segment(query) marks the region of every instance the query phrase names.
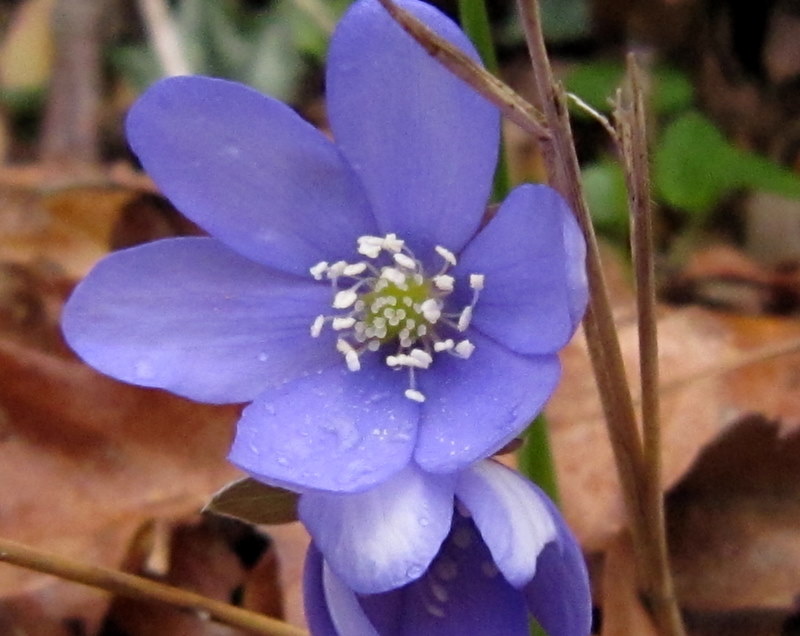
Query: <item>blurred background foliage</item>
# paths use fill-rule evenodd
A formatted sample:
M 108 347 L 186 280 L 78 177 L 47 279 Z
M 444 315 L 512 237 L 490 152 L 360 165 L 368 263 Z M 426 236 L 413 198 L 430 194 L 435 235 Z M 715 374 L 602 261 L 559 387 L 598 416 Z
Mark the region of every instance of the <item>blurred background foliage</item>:
M 790 0 L 772 0 L 743 7 L 732 0 L 541 0 L 543 19 L 557 70 L 570 91 L 606 116 L 622 75 L 624 51 L 635 49 L 646 67 L 650 88 L 650 137 L 653 161 L 653 195 L 658 211 L 659 246 L 674 262 L 681 262 L 692 245 L 719 234 L 768 258 L 792 258 L 800 247 L 800 239 L 787 238 L 786 226 L 800 222 L 800 210 L 789 202 L 800 196 L 798 173 L 800 140 L 800 52 L 800 12 Z M 323 63 L 330 30 L 351 0 L 98 0 L 82 14 L 67 0 L 0 1 L 0 24 L 5 28 L 0 50 L 0 96 L 3 155 L 13 162 L 53 158 L 115 159 L 126 154 L 120 123 L 130 101 L 158 77 L 173 72 L 158 45 L 159 31 L 172 37 L 183 71 L 236 79 L 295 106 L 317 124 L 324 125 Z M 622 249 L 627 245 L 628 227 L 623 179 L 612 144 L 597 120 L 576 106 L 574 113 L 587 196 L 601 234 Z M 510 0 L 487 3 L 499 54 L 501 75 L 524 94 L 527 83 L 523 35 Z M 80 121 L 81 113 L 49 124 L 60 100 L 74 102 L 73 110 L 94 107 L 84 101 L 95 99 L 97 133 L 91 150 L 68 152 L 70 142 L 47 142 Z M 518 179 L 544 180 L 535 147 L 513 130 L 508 143 L 512 174 Z M 72 52 L 73 47 L 97 46 L 95 69 L 64 65 L 63 57 L 85 58 Z M 434 0 L 433 4 L 457 17 L 457 0 Z M 95 73 L 90 91 L 78 89 L 88 80 L 68 77 L 69 73 Z M 772 195 L 780 197 L 780 220 L 770 226 Z M 162 7 L 161 18 L 148 17 L 147 5 Z M 75 43 L 78 36 L 87 41 L 87 22 L 92 22 L 90 45 Z M 768 198 L 751 197 L 752 193 L 767 193 Z

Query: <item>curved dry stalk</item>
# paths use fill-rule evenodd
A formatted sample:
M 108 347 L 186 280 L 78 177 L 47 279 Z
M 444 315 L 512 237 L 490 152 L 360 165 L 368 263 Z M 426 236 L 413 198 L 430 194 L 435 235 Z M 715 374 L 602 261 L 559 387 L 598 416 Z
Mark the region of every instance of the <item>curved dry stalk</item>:
M 547 139 L 550 135 L 544 121 L 543 114 L 501 80 L 487 71 L 459 49 L 440 36 L 410 13 L 398 7 L 390 0 L 378 0 L 386 10 L 427 52 L 455 75 L 463 80 L 497 107 L 505 117 L 539 139 Z
M 0 561 L 48 574 L 67 580 L 131 598 L 159 602 L 197 614 L 226 625 L 246 630 L 250 633 L 266 636 L 308 636 L 303 630 L 276 619 L 252 612 L 185 590 L 150 580 L 146 578 L 103 567 L 88 565 L 8 540 L 0 539 Z

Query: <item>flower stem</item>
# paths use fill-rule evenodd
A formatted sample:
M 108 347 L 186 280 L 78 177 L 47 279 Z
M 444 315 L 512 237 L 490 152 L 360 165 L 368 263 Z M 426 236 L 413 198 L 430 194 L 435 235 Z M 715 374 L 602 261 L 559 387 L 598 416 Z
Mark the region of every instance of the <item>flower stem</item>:
M 268 636 L 305 636 L 306 632 L 289 624 L 181 589 L 134 575 L 103 567 L 88 565 L 5 539 L 0 539 L 0 561 L 48 574 L 131 598 L 159 602 L 201 615 L 207 615 L 210 619 L 226 625 L 246 630 L 250 633 Z
M 660 625 L 665 626 L 668 633 L 677 635 L 685 633 L 675 595 L 670 570 L 665 528 L 664 501 L 661 482 L 662 461 L 661 450 L 658 350 L 654 253 L 648 153 L 642 79 L 634 57 L 629 55 L 625 88 L 618 94 L 615 113 L 619 144 L 625 168 L 632 224 L 632 258 L 635 272 L 641 381 L 641 411 L 646 479 L 646 505 L 651 558 L 657 563 L 653 569 L 654 578 L 646 597 Z
M 518 459 L 518 467 L 521 473 L 525 475 L 540 487 L 552 499 L 558 504 L 559 496 L 555 467 L 551 450 L 549 432 L 546 417 L 541 413 L 527 429 L 524 445 L 520 449 L 517 455 Z
M 626 507 L 631 519 L 631 529 L 639 564 L 649 566 L 643 529 L 647 526 L 644 506 L 644 464 L 639 432 L 603 274 L 597 241 L 580 185 L 580 173 L 571 132 L 565 93 L 561 87 L 555 84 L 544 44 L 537 1 L 533 0 L 517 0 L 534 70 L 535 105 L 545 114 L 551 137 L 540 142 L 551 183 L 566 199 L 575 212 L 587 240 L 587 272 L 590 289 L 590 299 L 584 320 L 587 342 L 619 475 Z

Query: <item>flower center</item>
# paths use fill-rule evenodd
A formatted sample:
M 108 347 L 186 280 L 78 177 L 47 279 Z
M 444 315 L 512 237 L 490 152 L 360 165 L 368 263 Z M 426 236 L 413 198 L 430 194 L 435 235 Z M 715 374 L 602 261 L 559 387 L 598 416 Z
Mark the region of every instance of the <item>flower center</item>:
M 484 284 L 484 275 L 471 273 L 468 283 L 473 291 L 471 302 L 456 312 L 449 311 L 448 299 L 455 287 L 455 278 L 447 273 L 457 262 L 455 255 L 444 247 L 436 246 L 435 250 L 444 263 L 435 275 L 427 275 L 422 264 L 394 233 L 383 237 L 363 236 L 358 238 L 358 251 L 367 258 L 355 263 L 322 261 L 309 269 L 315 280 L 330 279 L 333 292 L 332 306 L 339 314 L 317 316 L 310 328 L 312 337 L 318 337 L 327 323 L 338 333 L 337 350 L 342 354 L 349 369 L 354 372 L 361 369 L 360 356 L 365 353 L 382 351 L 386 364 L 393 369 L 408 371 L 409 385 L 404 396 L 418 402 L 425 402 L 425 395 L 417 389 L 416 373 L 431 366 L 435 355 L 445 353 L 464 359 L 469 358 L 476 347 L 467 339 L 459 337 L 469 326 L 474 308 Z

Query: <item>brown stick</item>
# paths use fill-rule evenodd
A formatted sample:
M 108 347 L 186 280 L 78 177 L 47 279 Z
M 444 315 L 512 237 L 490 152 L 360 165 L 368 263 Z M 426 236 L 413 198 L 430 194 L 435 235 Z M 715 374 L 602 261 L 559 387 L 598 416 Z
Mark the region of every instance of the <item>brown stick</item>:
M 398 7 L 390 0 L 379 0 L 386 10 L 427 52 L 455 75 L 462 79 L 499 108 L 502 114 L 528 132 L 540 139 L 547 139 L 549 133 L 543 123 L 542 114 L 506 84 L 477 64 L 459 49 L 441 37 L 408 12 Z
M 646 478 L 645 502 L 647 526 L 648 556 L 652 561 L 652 576 L 645 593 L 645 599 L 663 632 L 676 636 L 684 636 L 685 630 L 674 593 L 674 586 L 670 571 L 665 528 L 664 501 L 661 482 L 662 464 L 661 450 L 656 288 L 653 245 L 652 211 L 650 199 L 649 156 L 646 129 L 643 82 L 634 57 L 629 55 L 625 87 L 618 94 L 615 115 L 620 150 L 624 162 L 632 224 L 632 254 L 635 275 L 640 359 L 641 393 L 641 410 Z
M 154 601 L 206 616 L 217 622 L 267 636 L 307 636 L 306 632 L 281 621 L 223 603 L 194 593 L 130 574 L 102 567 L 87 565 L 8 540 L 0 539 L 0 561 L 19 566 L 135 599 Z
M 59 0 L 55 6 L 52 17 L 55 43 L 55 60 L 48 92 L 40 148 L 43 162 L 73 166 L 83 164 L 95 164 L 99 158 L 99 131 L 102 28 L 104 14 L 111 0 L 94 0 L 90 2 L 76 2 L 72 0 Z

